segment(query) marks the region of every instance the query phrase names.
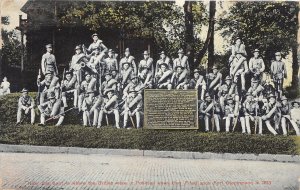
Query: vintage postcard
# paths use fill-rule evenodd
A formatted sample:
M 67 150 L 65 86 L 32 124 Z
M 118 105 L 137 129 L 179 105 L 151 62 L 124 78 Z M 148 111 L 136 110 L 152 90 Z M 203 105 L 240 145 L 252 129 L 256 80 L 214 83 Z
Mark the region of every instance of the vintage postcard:
M 300 189 L 300 95 L 299 66 L 300 56 L 299 1 L 188 1 L 182 0 L 166 1 L 36 0 L 2 0 L 0 10 L 1 17 L 0 78 L 0 189 L 264 189 Z

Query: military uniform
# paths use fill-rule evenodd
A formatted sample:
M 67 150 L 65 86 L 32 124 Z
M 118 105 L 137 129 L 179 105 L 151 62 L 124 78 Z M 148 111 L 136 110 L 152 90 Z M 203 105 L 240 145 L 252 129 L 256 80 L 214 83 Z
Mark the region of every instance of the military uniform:
M 98 40 L 92 42 L 88 48 L 87 51 L 91 52 L 91 53 L 96 49 L 98 48 L 100 52 L 102 52 L 108 49 L 103 43 L 103 41 L 99 39 L 96 39 Z M 92 37 L 93 38 L 95 36 L 99 37 L 98 36 L 97 34 L 93 34 Z
M 155 83 L 156 88 L 163 89 L 169 89 L 169 90 L 171 89 L 171 85 L 172 71 L 168 69 L 170 67 L 166 64 L 168 63 L 162 63 L 160 64 L 160 68 L 156 74 L 155 79 L 155 81 L 156 85 Z M 161 67 L 165 67 L 163 70 Z
M 258 80 L 257 80 L 253 78 L 251 80 L 251 86 L 248 90 L 248 94 L 249 93 L 254 97 L 262 97 L 263 95 L 264 87 L 260 84 L 258 84 Z
M 140 82 L 143 83 L 144 87 L 150 89 L 153 87 L 153 77 L 151 72 L 147 69 L 144 70 L 140 73 L 138 77 Z
M 239 76 L 241 79 L 241 86 L 242 90 L 245 90 L 245 75 L 248 71 L 248 67 L 247 62 L 245 57 L 241 56 L 241 54 L 242 53 L 238 52 L 231 65 L 230 70 L 230 75 L 234 77 L 233 78 L 234 83 L 237 83 Z
M 287 72 L 286 68 L 285 63 L 280 60 L 277 61 L 273 61 L 271 64 L 271 68 L 270 69 L 272 78 L 275 85 L 276 92 L 279 92 L 281 98 L 282 93 L 284 77 L 285 79 L 287 76 Z M 281 56 L 280 52 L 278 52 L 274 54 L 279 57 L 280 56 Z
M 238 52 L 239 52 L 244 56 L 242 57 L 246 57 L 247 55 L 245 46 L 242 42 L 239 44 L 235 43 L 235 44 L 231 46 L 231 55 L 229 59 L 229 63 L 231 64 L 235 57 Z M 241 38 L 239 37 L 235 39 L 235 41 L 240 40 L 241 42 Z
M 58 77 L 54 76 L 53 75 L 51 72 L 47 72 L 46 74 L 45 72 L 45 79 L 41 82 L 38 81 L 38 86 L 42 87 L 41 88 L 40 104 L 44 103 L 49 96 L 50 93 L 55 93 L 57 99 L 59 95 L 59 90 L 60 84 L 59 86 L 59 81 Z
M 59 74 L 58 73 L 56 62 L 55 56 L 50 52 L 46 52 L 42 57 L 41 64 L 42 73 L 45 75 L 45 73 L 50 72 L 54 74 L 55 75 Z M 53 49 L 52 48 L 52 45 L 50 44 L 46 45 L 47 50 L 49 48 Z
M 78 82 L 81 83 L 83 79 L 83 73 L 85 69 L 86 68 L 82 66 L 88 64 L 88 60 L 86 56 L 86 55 L 81 52 L 77 52 L 76 54 L 72 56 L 72 58 L 70 66 L 70 70 L 72 69 L 77 78 Z M 75 52 L 77 50 L 81 50 L 81 48 L 80 46 L 76 46 L 75 48 Z
M 171 60 L 169 57 L 165 56 L 165 52 L 163 50 L 160 54 L 161 56 L 164 55 L 164 57 L 159 57 L 161 58 L 157 61 L 155 69 L 157 70 L 155 70 L 155 74 L 156 76 L 158 72 L 159 72 L 161 64 L 167 64 L 167 68 L 171 70 L 172 69 Z
M 126 128 L 127 126 L 128 121 L 128 117 L 136 116 L 136 118 L 137 128 L 141 128 L 141 120 L 143 104 L 143 99 L 141 94 L 133 88 L 130 88 L 128 94 L 129 92 L 129 94 L 125 100 L 124 109 L 124 111 L 122 112 L 124 116 L 124 124 L 123 128 Z M 133 121 L 133 119 L 131 118 L 132 123 Z
M 208 132 L 209 130 L 209 119 L 213 120 L 214 123 L 216 127 L 217 132 L 221 131 L 220 130 L 219 120 L 220 114 L 219 116 L 221 109 L 220 111 L 220 107 L 217 105 L 216 104 L 215 100 L 211 100 L 211 98 L 207 92 L 205 96 L 205 101 L 203 101 L 200 105 L 200 113 L 202 117 L 200 118 L 204 118 L 205 124 L 205 131 Z
M 222 84 L 222 74 L 218 71 L 216 66 L 213 66 L 212 71 L 213 69 L 213 72 L 208 74 L 207 79 L 208 85 L 207 83 L 208 87 L 207 89 L 211 95 L 212 92 L 213 93 L 215 94 L 221 86 Z
M 21 121 L 22 115 L 23 113 L 28 114 L 30 110 L 31 118 L 31 124 L 33 124 L 35 120 L 35 115 L 34 106 L 35 106 L 33 98 L 28 95 L 28 90 L 23 88 L 22 93 L 27 93 L 25 94 L 24 94 L 19 98 L 18 103 L 17 119 L 17 123 L 18 125 Z
M 57 121 L 56 126 L 60 126 L 62 123 L 64 119 L 64 108 L 65 107 L 61 106 L 61 100 L 59 100 L 55 99 L 55 97 L 54 93 L 51 93 L 49 97 L 49 101 L 43 103 L 38 106 L 39 109 L 41 114 L 40 119 L 40 123 L 41 125 L 45 125 L 45 121 L 46 117 L 53 117 L 58 116 L 59 118 L 58 123 Z
M 225 128 L 226 132 L 229 132 L 230 129 L 230 125 L 235 117 L 237 117 L 236 110 L 236 104 L 234 102 L 232 97 L 230 96 L 228 96 L 225 103 L 224 113 L 225 119 Z
M 129 54 L 130 53 L 129 48 L 125 48 L 127 49 L 124 51 L 128 53 L 128 56 L 123 57 L 120 61 L 119 67 L 121 71 L 123 65 L 125 62 L 129 64 L 129 67 L 131 67 L 136 75 L 137 71 L 137 67 L 135 62 L 135 58 Z
M 97 89 L 96 88 L 96 79 L 91 77 L 89 73 L 86 73 L 85 79 L 86 78 L 80 85 L 79 89 L 78 90 L 79 93 L 78 106 L 79 111 L 81 111 L 82 107 L 81 108 L 83 101 L 83 100 L 87 91 L 90 90 L 94 91 L 94 93 Z
M 261 80 L 262 74 L 263 73 L 265 69 L 265 65 L 263 59 L 260 57 L 258 57 L 259 50 L 257 49 L 256 48 L 254 52 L 255 56 L 250 59 L 249 62 L 249 69 L 252 73 L 254 78 Z
M 103 101 L 99 115 L 98 120 L 98 127 L 99 129 L 102 125 L 102 122 L 104 114 L 107 115 L 111 114 L 113 113 L 115 117 L 115 122 L 116 128 L 120 128 L 119 125 L 119 117 L 118 102 L 118 98 L 113 92 L 115 91 L 112 89 L 107 89 L 104 93 L 105 97 L 106 96 L 103 100 Z M 108 96 L 108 93 L 112 92 L 111 96 Z M 107 121 L 108 123 L 108 120 Z
M 194 89 L 198 90 L 198 100 L 200 96 L 201 101 L 202 100 L 204 100 L 204 95 L 206 88 L 206 82 L 203 76 L 201 75 L 200 74 L 200 70 L 196 69 L 195 69 L 193 73 L 194 73 L 194 77 L 188 81 L 187 88 L 190 89 Z
M 187 88 L 186 83 L 187 85 L 188 79 L 187 72 L 184 72 L 184 68 L 182 66 L 179 66 L 175 67 L 175 69 L 176 70 L 173 74 L 171 80 L 171 84 L 168 85 L 168 89 L 184 89 L 186 90 Z M 182 69 L 180 70 L 182 71 L 178 72 L 178 68 Z
M 273 103 L 269 102 L 265 104 L 262 109 L 265 114 L 262 116 L 262 120 L 266 122 L 265 123 L 268 129 L 272 134 L 277 135 L 277 133 L 274 129 L 271 124 L 271 121 L 274 121 L 275 123 L 275 128 L 278 128 L 279 123 L 276 123 L 276 118 L 275 118 L 279 110 L 278 109 L 277 101 Z M 275 95 L 270 94 L 268 98 L 270 99 L 273 98 L 275 99 Z
M 106 67 L 106 72 L 111 72 L 113 70 L 119 70 L 118 66 L 117 59 L 115 59 L 115 58 L 111 56 L 112 57 L 109 57 L 105 59 Z M 110 48 L 109 53 L 114 53 Z
M 73 96 L 73 102 L 74 107 L 77 107 L 78 99 L 78 86 L 77 79 L 75 75 L 72 76 L 72 72 L 66 72 L 65 77 L 66 75 L 66 79 L 61 82 L 62 88 L 62 100 L 64 104 L 64 107 L 68 107 L 67 103 L 67 99 L 71 99 Z
M 137 76 L 134 73 L 131 77 L 131 81 L 126 87 L 126 89 L 125 87 L 123 91 L 123 95 L 122 99 L 125 100 L 127 97 L 129 93 L 129 89 L 131 89 L 139 93 L 143 93 L 142 92 L 141 90 L 145 88 L 144 84 L 140 81 L 139 81 Z
M 283 135 L 287 135 L 287 131 L 286 126 L 288 121 L 290 121 L 295 131 L 298 136 L 300 135 L 300 132 L 298 127 L 296 123 L 296 122 L 291 119 L 291 109 L 289 103 L 287 102 L 287 98 L 284 96 L 283 95 L 281 99 L 282 103 L 280 108 L 281 114 L 281 125 L 283 133 Z
M 98 103 L 98 97 L 97 99 L 94 95 L 94 91 L 90 90 L 87 92 L 87 96 L 84 98 L 82 106 L 83 116 L 83 125 L 86 126 L 90 125 L 95 126 L 93 127 L 97 126 L 99 111 L 100 107 L 100 103 Z M 93 123 L 91 124 L 91 118 L 90 118 L 93 113 Z M 100 95 L 99 98 L 101 99 Z
M 129 66 L 129 63 L 125 62 L 123 64 L 123 69 L 122 69 L 120 74 L 121 76 L 120 75 L 121 79 L 120 83 L 121 85 L 121 89 L 123 90 L 130 82 L 130 78 L 131 80 L 132 75 L 134 75 L 134 72 L 132 68 L 131 67 L 127 67 L 129 68 L 125 69 L 124 65 L 128 64 L 127 65 Z
M 103 82 L 101 88 L 102 86 L 102 91 L 101 89 L 102 94 L 108 89 L 113 89 L 116 94 L 117 90 L 117 86 L 118 84 L 117 80 L 116 80 L 112 78 L 112 74 L 110 72 L 106 72 L 108 73 L 105 73 L 106 80 Z
M 173 63 L 173 70 L 175 71 L 178 66 L 181 66 L 183 69 L 183 73 L 187 73 L 185 74 L 188 75 L 190 74 L 190 67 L 188 61 L 188 57 L 182 54 L 184 53 L 182 49 L 181 48 L 178 52 L 179 57 L 174 60 Z
M 225 106 L 225 99 L 226 101 L 227 97 L 232 96 L 232 95 L 237 93 L 235 84 L 232 83 L 232 78 L 229 76 L 228 75 L 225 79 L 225 83 L 219 88 L 218 95 L 220 103 L 220 105 L 222 109 L 223 113 L 224 112 Z
M 150 57 L 147 58 L 142 60 L 141 60 L 138 66 L 138 74 L 139 74 L 143 71 L 141 70 L 147 69 L 151 72 L 154 77 L 154 72 L 153 59 Z M 144 51 L 143 55 L 148 55 L 150 54 L 146 51 Z

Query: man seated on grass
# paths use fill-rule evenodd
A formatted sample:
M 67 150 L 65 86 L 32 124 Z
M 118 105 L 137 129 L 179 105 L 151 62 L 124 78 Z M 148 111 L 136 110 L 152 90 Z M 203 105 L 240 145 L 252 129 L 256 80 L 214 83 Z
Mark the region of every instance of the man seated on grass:
M 299 126 L 300 122 L 300 115 L 299 102 L 292 102 L 292 109 L 290 106 L 286 97 L 284 96 L 282 96 L 281 101 L 282 101 L 281 110 L 282 117 L 281 118 L 281 126 L 283 131 L 283 135 L 287 135 L 287 123 L 289 120 L 291 124 L 295 131 L 297 136 L 300 136 Z
M 20 124 L 23 113 L 25 113 L 25 115 L 29 115 L 30 113 L 31 119 L 31 124 L 34 124 L 35 118 L 34 102 L 33 98 L 28 95 L 28 90 L 24 88 L 22 91 L 22 95 L 19 99 L 18 104 L 17 121 L 16 125 Z M 22 120 L 23 121 L 25 118 L 22 119 Z
M 61 126 L 62 123 L 64 119 L 64 108 L 61 103 L 61 100 L 55 98 L 55 94 L 54 93 L 50 93 L 50 96 L 47 98 L 50 99 L 46 102 L 43 102 L 45 103 L 39 105 L 38 108 L 39 109 L 41 114 L 40 119 L 40 126 L 44 126 L 46 121 L 59 118 L 58 119 L 58 123 L 57 121 L 56 126 Z M 50 118 L 46 120 L 46 117 Z

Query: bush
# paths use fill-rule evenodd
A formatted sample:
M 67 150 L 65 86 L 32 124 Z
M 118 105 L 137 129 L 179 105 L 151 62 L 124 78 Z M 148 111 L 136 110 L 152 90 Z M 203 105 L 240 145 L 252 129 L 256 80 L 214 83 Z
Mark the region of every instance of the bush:
M 45 127 L 26 125 L 19 127 L 1 127 L 0 134 L 0 143 L 15 144 L 23 144 L 51 146 L 83 147 L 90 148 L 102 148 L 125 149 L 159 150 L 180 151 L 210 152 L 223 153 L 253 153 L 258 154 L 262 153 L 277 154 L 297 154 L 296 138 L 291 136 L 286 137 L 282 136 L 268 136 L 245 135 L 238 133 L 202 133 L 192 130 L 130 130 L 122 129 L 118 130 L 111 127 L 106 127 L 102 129 L 98 129 L 89 127 L 84 127 L 77 125 L 68 125 L 60 127 L 50 126 Z

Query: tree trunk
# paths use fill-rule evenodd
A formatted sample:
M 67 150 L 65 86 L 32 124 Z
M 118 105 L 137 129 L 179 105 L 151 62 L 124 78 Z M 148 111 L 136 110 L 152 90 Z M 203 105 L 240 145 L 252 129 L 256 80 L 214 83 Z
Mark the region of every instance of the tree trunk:
M 206 52 L 209 46 L 209 55 L 210 59 L 213 58 L 214 48 L 213 42 L 214 38 L 214 25 L 215 21 L 216 5 L 216 1 L 210 1 L 209 6 L 209 24 L 208 29 L 207 36 L 202 49 L 200 50 L 196 56 L 196 60 L 195 63 L 198 64 L 200 63 Z M 211 59 L 208 66 L 209 67 L 211 68 L 213 63 Z
M 196 67 L 194 63 L 194 41 L 193 28 L 194 22 L 193 22 L 192 3 L 194 2 L 189 1 L 185 1 L 184 7 L 185 19 L 185 52 L 188 54 L 189 62 L 191 69 L 192 70 Z
M 293 46 L 292 47 L 292 60 L 293 58 L 292 67 L 292 85 L 293 89 L 298 89 L 299 84 L 298 71 L 299 71 L 300 53 L 299 39 L 298 38 L 300 37 L 299 34 L 300 33 L 299 26 L 299 18 L 300 20 L 299 13 L 299 4 L 296 4 L 296 23 L 297 21 L 296 26 L 295 35 L 296 39 L 294 40 L 296 40 Z

